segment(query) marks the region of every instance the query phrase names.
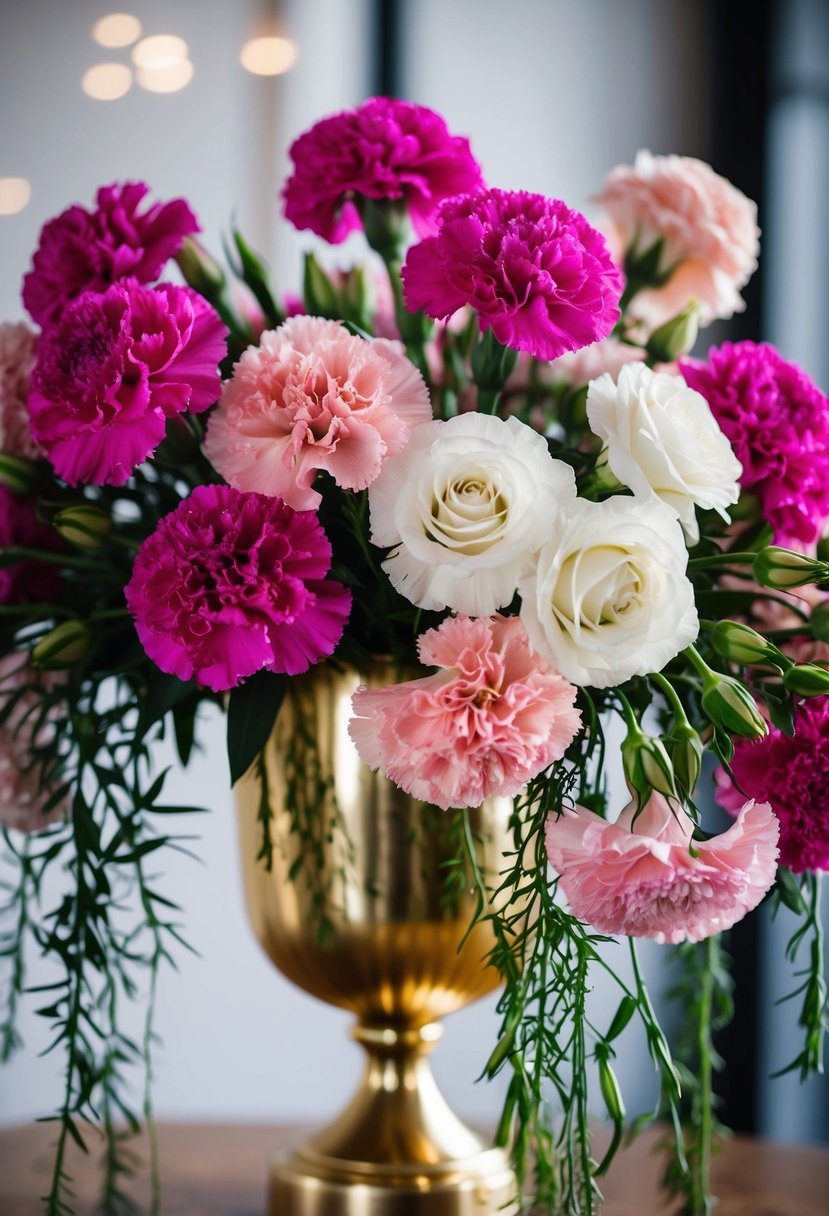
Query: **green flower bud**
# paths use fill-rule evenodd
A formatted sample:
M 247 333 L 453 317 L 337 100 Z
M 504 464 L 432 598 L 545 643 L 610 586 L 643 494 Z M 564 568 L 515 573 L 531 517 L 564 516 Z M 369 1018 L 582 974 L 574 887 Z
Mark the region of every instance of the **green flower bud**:
M 337 293 L 333 282 L 320 265 L 313 253 L 309 252 L 304 256 L 303 297 L 305 307 L 311 315 L 334 319 L 339 317 L 341 310 L 338 304 Z
M 55 627 L 36 644 L 31 655 L 34 666 L 44 670 L 59 670 L 71 667 L 85 657 L 89 650 L 91 642 L 91 634 L 89 628 L 80 620 L 69 620 Z
M 647 343 L 647 352 L 650 359 L 654 362 L 668 363 L 689 352 L 695 344 L 699 328 L 699 311 L 696 301 L 691 301 L 680 313 L 656 329 L 651 335 Z
M 780 654 L 779 650 L 765 638 L 747 625 L 732 620 L 725 620 L 717 623 L 711 633 L 712 642 L 718 653 L 731 662 L 743 665 L 747 665 L 771 661 Z
M 678 798 L 671 758 L 661 738 L 645 734 L 638 730 L 630 730 L 621 748 L 625 778 L 630 790 L 644 802 L 655 792 L 671 798 Z
M 826 577 L 829 571 L 826 565 L 797 551 L 775 546 L 769 546 L 759 551 L 754 559 L 753 570 L 755 580 L 763 586 L 784 590 L 817 582 Z
M 34 488 L 37 477 L 36 468 L 32 461 L 25 458 L 5 453 L 0 453 L 0 483 L 15 494 L 24 495 L 31 493 Z
M 783 676 L 784 685 L 788 691 L 804 697 L 810 697 L 829 694 L 829 671 L 819 665 L 811 663 L 806 663 L 788 669 Z
M 811 612 L 808 628 L 814 638 L 820 641 L 829 642 L 829 602 L 817 605 Z
M 208 299 L 212 298 L 225 286 L 225 275 L 220 266 L 204 248 L 200 243 L 191 237 L 185 237 L 176 259 L 186 283 Z
M 112 519 L 107 513 L 92 504 L 82 503 L 63 508 L 53 518 L 53 526 L 67 542 L 81 549 L 96 550 L 100 548 L 112 528 Z
M 710 672 L 703 684 L 702 705 L 704 711 L 714 725 L 722 728 L 730 734 L 748 738 L 762 738 L 768 733 L 768 726 L 758 710 L 754 699 L 748 689 L 736 679 L 719 673 Z
M 698 781 L 701 768 L 703 749 L 701 740 L 696 730 L 687 722 L 678 722 L 670 736 L 666 738 L 665 743 L 678 785 L 691 797 Z

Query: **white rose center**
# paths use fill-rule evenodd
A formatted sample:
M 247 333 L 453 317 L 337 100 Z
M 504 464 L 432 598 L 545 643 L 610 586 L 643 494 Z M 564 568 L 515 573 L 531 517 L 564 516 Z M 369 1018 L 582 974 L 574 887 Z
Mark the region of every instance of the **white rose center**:
M 509 503 L 503 490 L 486 470 L 474 469 L 434 487 L 429 518 L 425 525 L 426 534 L 434 541 L 461 554 L 474 556 L 485 551 L 501 537 L 506 526 L 509 512 Z
M 552 612 L 564 628 L 598 630 L 605 626 L 619 623 L 634 613 L 642 604 L 645 593 L 645 581 L 640 568 L 629 550 L 614 546 L 598 546 L 571 555 L 565 560 L 552 590 L 551 603 Z

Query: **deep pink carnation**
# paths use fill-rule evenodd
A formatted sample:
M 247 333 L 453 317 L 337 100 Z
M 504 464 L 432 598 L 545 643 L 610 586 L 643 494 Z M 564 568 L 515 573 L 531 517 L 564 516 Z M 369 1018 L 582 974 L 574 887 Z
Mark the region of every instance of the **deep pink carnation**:
M 216 401 L 220 387 L 218 365 L 225 354 L 226 328 L 206 301 L 191 289 L 165 284 L 148 288 L 130 280 L 112 285 L 104 294 L 88 292 L 67 306 L 57 324 L 42 334 L 29 403 L 32 431 L 59 475 L 71 484 L 124 484 L 136 466 L 150 456 L 164 437 L 166 420 L 184 411 L 201 412 Z
M 33 319 L 43 326 L 55 321 L 66 304 L 88 290 L 103 291 L 113 282 L 129 277 L 145 284 L 157 278 L 168 259 L 178 251 L 185 236 L 199 231 L 199 225 L 188 204 L 182 199 L 152 205 L 139 213 L 139 208 L 150 189 L 143 182 L 106 185 L 98 190 L 94 212 L 76 204 L 43 226 L 32 269 L 24 278 L 23 302 Z
M 285 216 L 299 229 L 310 229 L 334 244 L 343 240 L 351 231 L 362 227 L 354 196 L 377 200 L 405 200 L 416 232 L 424 236 L 434 231 L 437 208 L 445 198 L 477 189 L 483 180 L 466 138 L 451 136 L 442 117 L 427 108 L 399 99 L 374 97 L 357 108 L 321 120 L 294 142 L 289 152 L 296 168 L 284 188 Z
M 424 664 L 442 668 L 437 674 L 376 690 L 358 689 L 351 700 L 355 714 L 348 729 L 363 760 L 373 769 L 380 768 L 408 794 L 443 808 L 479 806 L 488 796 L 513 796 L 530 779 L 561 758 L 580 728 L 580 712 L 574 708 L 576 691 L 550 663 L 531 651 L 524 627 L 519 618 L 496 616 L 489 618 L 451 617 L 419 638 L 419 657 Z
M 440 211 L 438 233 L 410 249 L 402 272 L 406 305 L 412 312 L 422 308 L 429 316 L 443 320 L 467 304 L 476 311 L 481 331 L 490 329 L 501 344 L 549 360 L 607 337 L 618 319 L 623 278 L 614 264 L 603 237 L 581 215 L 561 202 L 537 194 L 491 189 L 445 202 Z
M 829 514 L 829 399 L 796 364 L 786 361 L 770 344 L 746 341 L 710 349 L 707 362 L 688 360 L 681 362 L 681 371 L 688 385 L 704 395 L 743 468 L 741 484 L 760 498 L 762 513 L 773 529 L 775 542 L 800 547 L 813 544 L 821 534 L 823 524 Z
M 331 563 L 331 548 L 314 512 L 294 512 L 280 500 L 216 485 L 197 487 L 177 509 L 163 518 L 138 551 L 125 595 L 145 652 L 163 671 L 222 692 L 262 669 L 296 675 L 335 650 L 350 610 L 351 594 L 343 585 L 325 578 Z
M 64 547 L 61 539 L 55 529 L 37 519 L 35 499 L 17 496 L 5 487 L 0 485 L 0 552 L 9 545 L 58 552 Z M 0 605 L 15 604 L 27 601 L 46 601 L 52 599 L 57 590 L 57 570 L 54 565 L 31 559 L 26 559 L 7 566 L 0 566 Z
M 25 323 L 0 323 L 0 452 L 35 460 L 41 454 L 31 435 L 28 412 L 28 400 L 31 376 L 35 361 L 36 333 Z
M 692 840 L 694 824 L 683 808 L 655 793 L 638 815 L 632 801 L 611 824 L 583 806 L 548 817 L 547 854 L 575 915 L 601 933 L 651 938 L 661 942 L 698 941 L 731 927 L 758 905 L 775 880 L 778 826 L 769 804 L 739 801 L 738 821 L 727 831 L 706 841 Z
M 731 766 L 737 782 L 746 795 L 769 802 L 780 822 L 780 861 L 796 872 L 811 870 L 829 870 L 829 697 L 810 698 L 797 707 L 794 736 L 790 738 L 772 725 L 764 738 L 755 742 L 735 738 L 735 754 Z M 717 802 L 734 814 L 744 797 L 721 768 L 717 773 Z

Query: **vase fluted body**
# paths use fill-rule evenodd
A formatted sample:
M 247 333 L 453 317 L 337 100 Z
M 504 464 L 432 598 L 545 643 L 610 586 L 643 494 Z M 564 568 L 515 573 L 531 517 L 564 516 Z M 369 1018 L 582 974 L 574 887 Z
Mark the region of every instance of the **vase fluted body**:
M 468 932 L 477 903 L 464 862 L 461 813 L 445 813 L 411 798 L 361 762 L 347 732 L 351 695 L 360 683 L 379 688 L 400 678 L 389 664 L 377 663 L 363 673 L 326 664 L 293 681 L 261 760 L 250 771 L 236 786 L 246 902 L 254 932 L 273 963 L 306 992 L 357 1015 L 352 1035 L 367 1051 L 366 1069 L 359 1090 L 342 1115 L 271 1170 L 270 1216 L 494 1216 L 515 1198 L 515 1180 L 503 1151 L 491 1147 L 454 1115 L 437 1089 L 426 1057 L 441 1033 L 439 1019 L 498 987 L 498 973 L 484 961 L 494 942 L 485 920 Z M 510 801 L 493 798 L 472 814 L 481 870 L 494 887 L 510 847 Z M 272 851 L 270 869 L 260 854 L 266 819 Z

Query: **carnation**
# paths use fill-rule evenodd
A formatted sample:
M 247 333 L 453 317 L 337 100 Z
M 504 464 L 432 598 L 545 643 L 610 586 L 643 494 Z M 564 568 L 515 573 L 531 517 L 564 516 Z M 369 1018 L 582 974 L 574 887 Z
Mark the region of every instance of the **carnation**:
M 681 156 L 655 156 L 644 150 L 638 152 L 634 166 L 619 166 L 610 173 L 596 201 L 605 209 L 614 226 L 617 240 L 626 258 L 633 261 L 661 244 L 658 272 L 668 280 L 661 286 L 636 293 L 630 310 L 654 329 L 680 312 L 692 298 L 698 303 L 701 324 L 730 317 L 746 307 L 739 293 L 758 266 L 759 238 L 756 205 L 703 161 Z
M 0 825 L 23 832 L 37 832 L 65 817 L 69 806 L 68 796 L 59 799 L 48 811 L 44 809 L 53 792 L 53 786 L 41 787 L 43 774 L 41 767 L 32 757 L 32 748 L 46 746 L 54 729 L 53 720 L 41 721 L 41 702 L 49 677 L 33 669 L 23 653 L 12 651 L 0 657 L 0 709 L 4 710 L 0 728 Z
M 29 404 L 32 432 L 58 474 L 70 484 L 123 485 L 135 467 L 149 457 L 164 437 L 167 420 L 187 410 L 196 414 L 214 403 L 220 390 L 218 366 L 225 353 L 226 328 L 203 298 L 189 289 L 166 284 L 148 288 L 127 280 L 113 285 L 104 294 L 89 292 L 67 305 L 58 323 L 45 332 L 40 342 Z
M 25 323 L 0 323 L 0 452 L 30 459 L 37 459 L 40 454 L 31 434 L 27 407 L 31 375 L 35 362 L 36 334 Z
M 533 648 L 550 658 L 566 678 L 579 686 L 612 687 L 634 676 L 656 672 L 696 639 L 699 627 L 692 585 L 686 576 L 687 552 L 680 526 L 668 508 L 658 501 L 643 502 L 617 494 L 600 503 L 577 498 L 566 504 L 547 531 L 549 538 L 520 582 L 521 612 Z
M 412 796 L 440 807 L 477 807 L 490 796 L 512 797 L 533 777 L 561 758 L 580 728 L 580 715 L 574 706 L 576 692 L 549 663 L 532 652 L 520 620 L 501 616 L 475 620 L 460 615 L 421 635 L 417 649 L 422 663 L 440 668 L 437 674 L 378 689 L 359 688 L 352 698 L 354 715 L 348 730 L 363 760 L 373 769 L 382 768 L 390 779 Z
M 32 318 L 43 327 L 53 323 L 69 302 L 87 291 L 104 291 L 114 282 L 128 277 L 145 284 L 157 278 L 166 262 L 177 252 L 186 236 L 199 231 L 199 225 L 188 204 L 182 198 L 141 208 L 150 189 L 145 183 L 129 182 L 102 187 L 97 193 L 95 210 L 90 211 L 77 204 L 43 226 L 31 270 L 24 278 L 23 301 Z
M 717 802 L 732 814 L 736 812 L 744 795 L 768 800 L 780 823 L 780 861 L 795 872 L 829 870 L 829 696 L 807 699 L 797 707 L 793 738 L 771 724 L 765 737 L 755 742 L 735 738 L 735 753 L 731 765 L 734 781 L 721 769 L 717 771 Z
M 493 416 L 471 413 L 418 426 L 404 452 L 390 459 L 380 476 L 369 489 L 371 542 L 392 550 L 382 565 L 394 587 L 412 603 L 432 611 L 448 608 L 475 616 L 487 616 L 510 603 L 526 564 L 543 544 L 563 502 L 575 498 L 575 479 L 571 467 L 550 457 L 545 439 L 513 417 L 505 421 Z
M 476 189 L 483 181 L 467 139 L 451 135 L 443 119 L 428 108 L 395 98 L 374 97 L 358 107 L 321 120 L 294 142 L 289 151 L 295 168 L 284 189 L 285 216 L 299 229 L 309 229 L 333 243 L 339 243 L 353 230 L 362 228 L 358 199 L 404 201 L 417 234 L 426 235 L 434 231 L 436 212 L 443 199 Z
M 228 690 L 261 669 L 292 675 L 303 672 L 320 659 L 331 654 L 339 640 L 350 609 L 351 593 L 337 582 L 326 578 L 331 562 L 331 547 L 314 513 L 294 511 L 280 500 L 215 485 L 198 487 L 173 512 L 164 517 L 139 549 L 125 594 L 143 648 L 161 670 L 218 691 Z
M 694 824 L 682 806 L 655 793 L 640 811 L 633 800 L 612 824 L 582 806 L 549 816 L 547 827 L 547 853 L 574 914 L 598 932 L 650 938 L 662 943 L 703 940 L 732 926 L 758 905 L 775 880 L 778 826 L 769 804 L 748 801 L 741 805 L 736 823 L 727 832 L 706 840 L 693 840 Z
M 491 330 L 500 344 L 548 360 L 607 337 L 618 319 L 622 280 L 602 236 L 581 215 L 561 202 L 537 194 L 491 189 L 445 202 L 440 211 L 438 233 L 410 249 L 402 273 L 406 306 L 412 311 L 422 309 L 432 318 L 445 319 L 467 304 L 476 312 L 481 331 Z
M 796 547 L 810 546 L 818 540 L 829 512 L 829 399 L 796 364 L 786 361 L 772 345 L 746 341 L 734 344 L 727 342 L 709 351 L 707 363 L 695 360 L 682 361 L 681 371 L 688 384 L 704 396 L 742 466 L 741 485 L 759 498 L 762 514 L 773 529 L 775 542 Z
M 574 386 L 581 386 L 608 373 L 615 381 L 622 368 L 629 364 L 645 361 L 646 353 L 643 348 L 625 343 L 614 337 L 608 337 L 602 340 L 561 356 L 545 369 L 545 378 L 553 382 L 563 381 Z
M 413 428 L 432 419 L 428 390 L 421 374 L 406 357 L 401 343 L 380 339 L 369 340 L 353 335 L 340 322 L 296 315 L 275 330 L 263 334 L 259 346 L 246 350 L 224 389 L 218 408 L 211 417 L 204 450 L 216 468 L 236 488 L 277 496 L 296 509 L 314 509 L 322 499 L 312 485 L 318 472 L 325 471 L 345 489 L 361 490 L 375 480 L 387 458 L 404 449 Z
M 694 544 L 700 536 L 694 507 L 717 510 L 727 521 L 726 508 L 738 500 L 741 466 L 703 396 L 687 386 L 681 376 L 658 373 L 641 364 L 622 367 L 616 384 L 608 373 L 589 384 L 586 408 L 590 429 L 606 443 L 608 465 L 620 482 L 642 498 L 659 498 L 678 516 L 688 541 Z
M 10 545 L 58 553 L 64 546 L 57 532 L 38 518 L 36 500 L 28 497 L 19 497 L 0 484 L 0 552 Z M 57 594 L 57 568 L 49 563 L 27 558 L 13 564 L 0 566 L 0 605 L 11 605 L 31 601 L 52 601 Z

